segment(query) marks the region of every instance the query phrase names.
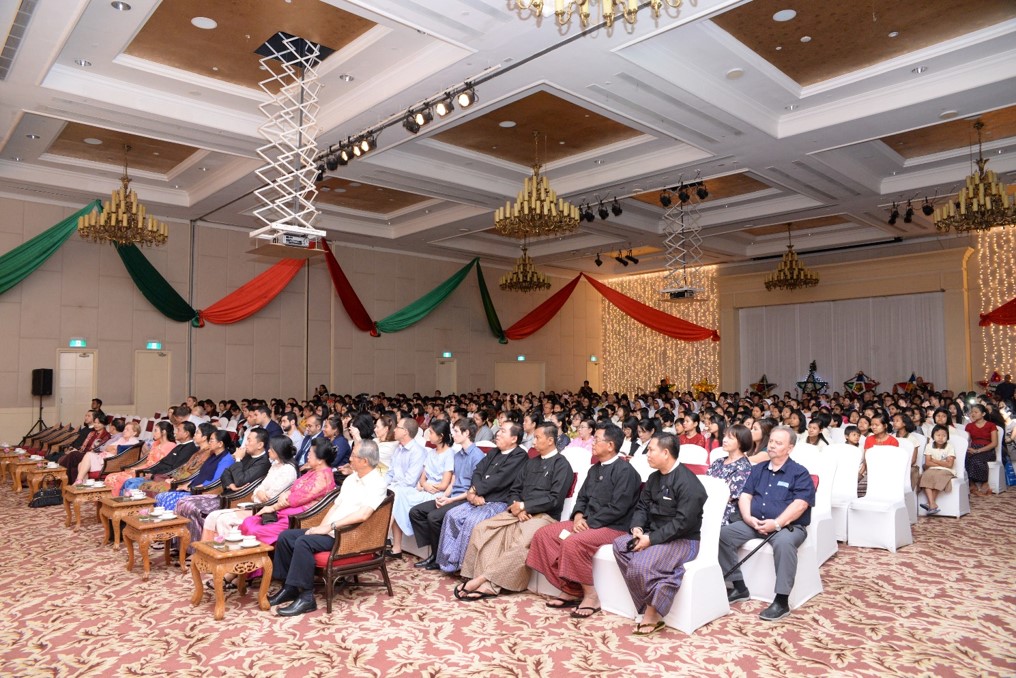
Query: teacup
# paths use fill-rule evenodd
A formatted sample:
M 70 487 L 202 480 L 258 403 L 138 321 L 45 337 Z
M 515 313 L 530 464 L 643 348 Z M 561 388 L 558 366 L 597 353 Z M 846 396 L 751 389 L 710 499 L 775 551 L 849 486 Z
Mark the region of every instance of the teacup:
M 162 507 L 157 507 L 159 506 L 155 507 L 151 510 L 152 515 L 158 516 L 164 514 L 166 510 Z
M 246 537 L 242 540 L 241 544 L 243 547 L 248 548 L 258 546 L 259 543 L 256 537 Z
M 59 464 L 51 461 L 46 464 L 47 468 L 55 468 L 59 467 Z

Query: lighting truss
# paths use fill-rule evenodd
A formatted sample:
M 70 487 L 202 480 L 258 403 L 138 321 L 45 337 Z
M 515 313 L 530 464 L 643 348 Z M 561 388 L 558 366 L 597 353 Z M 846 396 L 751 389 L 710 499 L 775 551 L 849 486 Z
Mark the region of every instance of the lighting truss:
M 706 290 L 705 282 L 702 278 L 702 236 L 698 208 L 694 203 L 684 204 L 677 203 L 665 212 L 661 225 L 661 232 L 664 236 L 666 273 L 663 279 L 663 297 L 670 299 L 665 292 L 684 289 L 694 290 L 694 294 L 684 298 L 702 300 L 700 294 Z

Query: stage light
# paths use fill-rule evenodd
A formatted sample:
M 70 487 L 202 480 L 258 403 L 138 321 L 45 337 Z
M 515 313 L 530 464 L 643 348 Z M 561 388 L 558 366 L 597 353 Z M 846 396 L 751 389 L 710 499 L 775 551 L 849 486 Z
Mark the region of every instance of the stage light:
M 592 222 L 595 221 L 595 216 L 591 208 L 587 204 L 584 211 L 581 215 L 581 218 L 588 222 Z
M 325 160 L 325 165 L 329 171 L 334 171 L 338 168 L 339 164 L 339 157 L 335 154 L 330 154 Z
M 910 224 L 913 221 L 914 211 L 910 201 L 908 199 L 907 208 L 904 215 L 904 223 Z
M 603 262 L 600 256 L 600 253 L 597 253 L 596 258 L 594 261 L 595 265 L 598 267 L 602 266 Z
M 439 117 L 444 117 L 451 113 L 454 109 L 454 105 L 451 96 L 446 96 L 446 98 L 436 103 L 434 107 L 435 111 Z
M 705 200 L 709 195 L 709 193 L 704 183 L 696 189 L 696 193 L 697 197 L 701 200 Z
M 894 226 L 899 218 L 899 212 L 896 204 L 894 201 L 892 208 L 891 214 L 887 223 Z
M 935 212 L 933 205 L 929 201 L 927 197 L 926 197 L 923 204 L 922 208 L 922 213 L 926 216 L 932 216 Z
M 625 260 L 626 259 L 632 263 L 637 265 L 639 263 L 639 259 L 638 259 L 633 256 L 632 249 L 629 249 L 628 253 L 625 257 Z
M 477 101 L 477 96 L 474 88 L 467 83 L 467 89 L 459 93 L 456 98 L 458 104 L 462 109 L 469 107 Z
M 404 128 L 412 134 L 417 134 L 422 126 L 415 120 L 415 116 L 410 111 L 407 115 L 403 123 Z
M 419 128 L 425 125 L 433 120 L 433 113 L 429 107 L 420 110 L 413 114 L 413 119 Z
M 343 146 L 339 151 L 338 155 L 339 165 L 346 165 L 352 157 L 352 152 L 348 146 Z
M 615 196 L 613 203 L 611 207 L 611 211 L 614 216 L 620 216 L 623 212 L 623 210 L 616 197 Z
M 598 212 L 599 217 L 600 216 L 601 220 L 605 220 L 609 217 L 609 212 L 607 208 L 603 205 L 602 200 L 599 205 Z
M 317 173 L 314 180 L 314 184 L 323 181 L 325 172 L 325 165 L 320 163 L 317 167 Z
M 687 203 L 690 199 L 690 195 L 684 185 L 680 185 L 678 192 L 678 198 L 682 204 Z
M 360 147 L 365 153 L 370 151 L 376 148 L 376 137 L 372 135 L 363 137 L 360 143 Z
M 617 256 L 614 257 L 615 261 L 626 267 L 630 264 L 622 255 L 622 253 L 619 249 Z
M 672 199 L 669 191 L 664 190 L 660 193 L 659 200 L 662 207 L 666 208 L 670 207 L 672 203 Z

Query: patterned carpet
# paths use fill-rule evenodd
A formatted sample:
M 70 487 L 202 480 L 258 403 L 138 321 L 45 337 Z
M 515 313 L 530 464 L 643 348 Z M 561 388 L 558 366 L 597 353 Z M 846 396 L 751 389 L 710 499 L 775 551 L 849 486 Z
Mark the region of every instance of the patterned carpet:
M 915 544 L 896 553 L 844 547 L 821 569 L 826 591 L 781 622 L 767 625 L 756 617 L 765 604 L 754 600 L 689 636 L 673 629 L 649 638 L 632 637 L 632 622 L 603 613 L 581 622 L 544 607 L 544 599 L 526 592 L 483 602 L 460 603 L 451 596 L 455 579 L 411 568 L 412 557 L 391 566 L 396 595 L 390 598 L 380 589 L 366 589 L 341 596 L 331 617 L 323 610 L 289 620 L 258 610 L 252 594 L 228 596 L 225 620 L 215 623 L 208 594 L 197 609 L 190 606 L 191 576 L 155 560 L 149 582 L 125 570 L 126 555 L 98 545 L 102 532 L 89 511 L 80 533 L 63 526 L 63 508 L 30 509 L 6 486 L 0 489 L 0 510 L 4 514 L 0 582 L 5 598 L 0 613 L 0 676 L 108 676 L 189 675 L 254 676 L 524 676 L 528 678 L 571 676 L 1016 676 L 1016 587 L 1011 568 L 1016 559 L 1016 491 L 988 498 L 973 498 L 973 513 L 962 519 L 924 517 L 914 530 Z

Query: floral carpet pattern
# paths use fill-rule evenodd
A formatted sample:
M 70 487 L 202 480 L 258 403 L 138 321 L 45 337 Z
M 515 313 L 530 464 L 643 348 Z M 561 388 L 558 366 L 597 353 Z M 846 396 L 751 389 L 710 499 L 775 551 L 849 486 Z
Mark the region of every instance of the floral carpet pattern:
M 403 676 L 608 677 L 709 676 L 1016 676 L 1016 490 L 988 498 L 972 497 L 973 513 L 962 518 L 923 518 L 914 529 L 915 544 L 896 552 L 845 547 L 821 568 L 825 591 L 780 622 L 767 624 L 757 618 L 765 603 L 751 600 L 689 636 L 671 629 L 647 638 L 632 636 L 632 621 L 603 613 L 582 622 L 545 606 L 545 598 L 526 592 L 486 601 L 458 602 L 451 593 L 458 579 L 412 568 L 413 557 L 391 563 L 394 598 L 375 588 L 343 592 L 329 616 L 319 595 L 319 611 L 287 620 L 259 610 L 252 592 L 227 596 L 225 619 L 214 622 L 210 593 L 198 607 L 191 607 L 192 577 L 154 556 L 149 582 L 125 570 L 126 552 L 99 545 L 103 532 L 86 506 L 81 531 L 65 528 L 63 508 L 27 509 L 25 492 L 15 496 L 7 484 L 0 489 L 0 511 L 3 515 L 0 581 L 4 598 L 0 612 L 0 676 Z

